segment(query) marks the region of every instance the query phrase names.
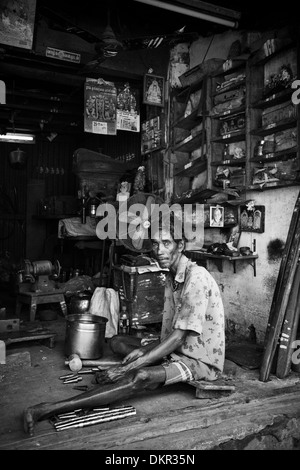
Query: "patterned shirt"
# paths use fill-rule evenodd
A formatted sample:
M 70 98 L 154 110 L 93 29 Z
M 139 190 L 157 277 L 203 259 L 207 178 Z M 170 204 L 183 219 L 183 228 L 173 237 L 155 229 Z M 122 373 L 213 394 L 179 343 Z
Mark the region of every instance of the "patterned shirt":
M 189 260 L 186 256 L 182 255 L 180 259 L 176 275 L 173 280 L 170 272 L 166 277 L 164 307 L 161 334 L 161 340 L 165 339 L 174 329 L 189 330 L 184 343 L 170 356 L 174 359 L 179 359 L 187 365 L 193 373 L 195 380 L 199 380 L 201 373 L 201 362 L 214 367 L 219 374 L 223 371 L 225 354 L 225 339 L 224 310 L 219 288 L 215 280 L 206 269 Z

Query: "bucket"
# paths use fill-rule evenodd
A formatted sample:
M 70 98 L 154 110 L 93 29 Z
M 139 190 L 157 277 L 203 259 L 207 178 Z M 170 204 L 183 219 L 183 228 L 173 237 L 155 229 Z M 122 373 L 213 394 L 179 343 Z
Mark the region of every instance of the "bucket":
M 67 316 L 66 323 L 65 350 L 66 357 L 72 354 L 78 354 L 81 359 L 97 359 L 102 357 L 105 338 L 106 323 L 109 319 L 97 315 L 87 314 L 75 314 Z

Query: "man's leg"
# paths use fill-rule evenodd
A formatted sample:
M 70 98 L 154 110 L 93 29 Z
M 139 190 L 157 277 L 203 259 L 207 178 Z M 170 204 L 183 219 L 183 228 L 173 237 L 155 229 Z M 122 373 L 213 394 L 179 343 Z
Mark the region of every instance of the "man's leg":
M 47 418 L 54 415 L 74 410 L 80 408 L 92 408 L 110 404 L 119 400 L 123 400 L 129 398 L 139 392 L 149 389 L 155 389 L 160 385 L 164 384 L 166 375 L 163 366 L 155 366 L 138 370 L 128 374 L 124 379 L 119 382 L 102 386 L 96 386 L 94 389 L 71 398 L 57 402 L 43 403 L 27 408 L 24 412 L 24 430 L 32 436 L 34 430 L 34 426 L 36 422 Z
M 135 349 L 141 347 L 141 339 L 133 336 L 127 335 L 115 335 L 110 339 L 109 344 L 110 347 L 113 353 L 121 356 L 124 357 Z

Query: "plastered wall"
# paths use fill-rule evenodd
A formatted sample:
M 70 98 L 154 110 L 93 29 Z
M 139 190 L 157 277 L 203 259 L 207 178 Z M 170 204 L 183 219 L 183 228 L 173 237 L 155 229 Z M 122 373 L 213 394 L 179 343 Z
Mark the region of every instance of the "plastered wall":
M 238 246 L 246 246 L 253 247 L 252 242 L 256 239 L 256 251 L 258 255 L 256 262 L 256 277 L 253 267 L 245 261 L 236 262 L 236 274 L 233 273 L 233 265 L 228 261 L 224 261 L 222 274 L 211 261 L 207 267 L 218 283 L 221 289 L 224 303 L 227 327 L 231 334 L 246 337 L 250 335 L 249 327 L 254 326 L 258 343 L 263 342 L 268 319 L 281 261 L 281 257 L 270 256 L 268 248 L 270 242 L 277 239 L 281 240 L 285 243 L 298 193 L 300 188 L 296 186 L 248 193 L 247 198 L 254 200 L 256 205 L 265 205 L 265 229 L 264 233 L 242 232 Z

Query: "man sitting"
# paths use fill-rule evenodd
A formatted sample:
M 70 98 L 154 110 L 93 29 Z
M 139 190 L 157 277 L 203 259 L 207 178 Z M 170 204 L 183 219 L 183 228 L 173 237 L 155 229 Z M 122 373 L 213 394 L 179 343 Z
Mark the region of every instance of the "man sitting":
M 162 268 L 168 268 L 165 287 L 165 299 L 160 340 L 141 346 L 141 340 L 135 337 L 118 335 L 111 338 L 110 346 L 113 352 L 124 357 L 122 364 L 95 373 L 95 382 L 100 385 L 87 392 L 59 402 L 43 403 L 30 407 L 24 411 L 24 429 L 32 436 L 35 422 L 53 415 L 81 408 L 93 408 L 129 398 L 140 392 L 179 382 L 188 382 L 194 380 L 216 380 L 223 371 L 225 352 L 224 308 L 217 283 L 206 269 L 189 260 L 184 254 L 185 242 L 182 235 L 176 233 L 176 226 L 172 213 L 169 221 L 160 221 L 156 229 L 151 235 L 154 256 Z

